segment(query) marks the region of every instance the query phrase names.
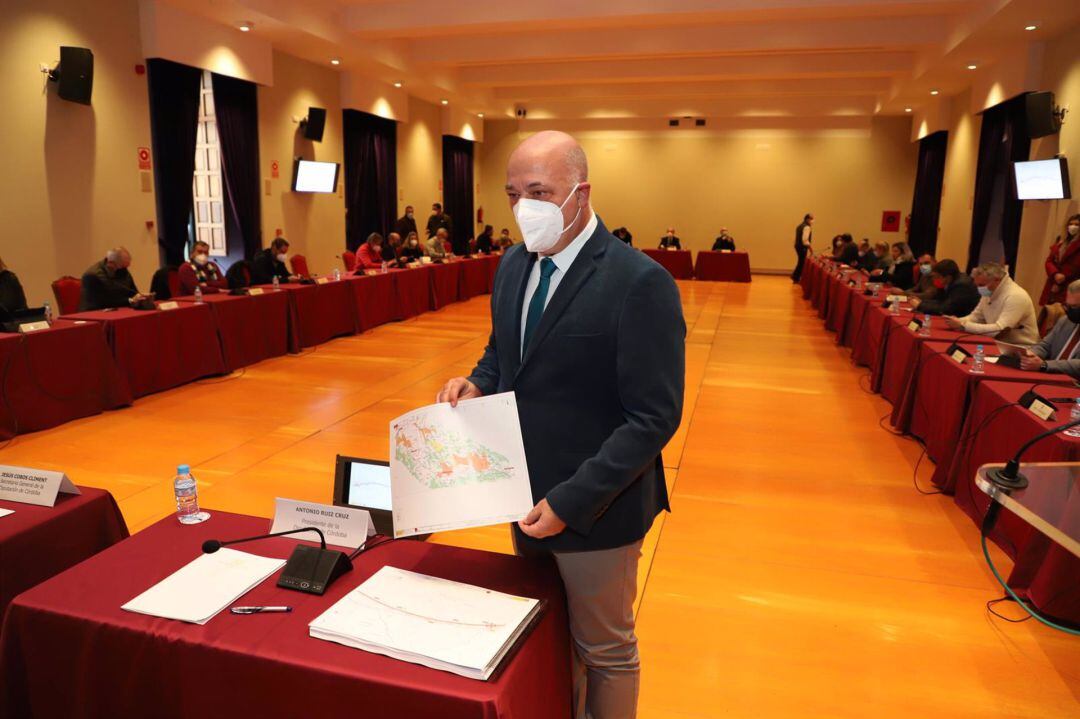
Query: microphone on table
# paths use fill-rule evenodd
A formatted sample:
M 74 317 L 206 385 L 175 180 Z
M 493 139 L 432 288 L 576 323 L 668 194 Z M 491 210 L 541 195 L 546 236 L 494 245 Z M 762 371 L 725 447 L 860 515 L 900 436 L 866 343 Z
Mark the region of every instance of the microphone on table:
M 277 583 L 278 587 L 319 595 L 323 594 L 333 581 L 353 568 L 350 558 L 340 551 L 327 548 L 324 533 L 313 526 L 297 529 L 226 541 L 211 539 L 202 544 L 203 553 L 214 553 L 224 546 L 305 532 L 316 532 L 320 538 L 320 548 L 300 544 L 296 545 L 285 566 Z
M 960 342 L 964 339 L 971 337 L 979 337 L 990 336 L 997 333 L 993 332 L 970 332 L 968 333 L 964 333 L 954 339 L 947 349 L 945 353 L 951 355 L 957 351 L 962 352 L 965 356 L 970 357 L 971 353 L 961 347 Z

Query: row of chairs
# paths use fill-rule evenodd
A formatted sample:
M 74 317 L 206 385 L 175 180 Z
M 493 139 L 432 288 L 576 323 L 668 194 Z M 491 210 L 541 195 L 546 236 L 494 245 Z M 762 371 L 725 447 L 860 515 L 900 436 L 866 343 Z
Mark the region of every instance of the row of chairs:
M 64 276 L 50 283 L 60 314 L 70 314 L 78 312 L 81 293 L 81 279 L 73 276 Z M 167 300 L 180 294 L 178 267 L 168 266 L 156 271 L 151 281 L 150 291 L 155 293 L 156 299 Z M 232 265 L 226 275 L 231 287 L 245 287 L 251 284 L 250 269 L 246 261 L 240 261 Z M 304 255 L 295 255 L 290 258 L 291 269 L 294 274 L 303 277 L 311 276 Z M 355 270 L 356 260 L 355 253 L 345 251 L 342 256 L 347 271 Z

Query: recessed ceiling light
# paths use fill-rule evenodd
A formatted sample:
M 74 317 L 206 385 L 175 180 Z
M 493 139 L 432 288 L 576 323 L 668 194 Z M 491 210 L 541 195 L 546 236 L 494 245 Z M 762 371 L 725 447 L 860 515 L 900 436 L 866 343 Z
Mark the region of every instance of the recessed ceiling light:
M 404 85 L 400 82 L 396 82 L 392 85 L 396 88 L 400 88 Z
M 253 23 L 249 21 L 244 21 L 239 23 L 238 27 L 241 32 L 247 32 L 251 31 L 254 27 Z
M 910 107 L 905 107 L 904 109 L 905 113 L 910 113 L 912 112 L 912 108 Z
M 935 96 L 939 94 L 939 91 L 936 89 L 932 89 L 930 92 L 931 95 Z
M 1027 31 L 1032 31 L 1036 30 L 1038 26 L 1033 24 L 1032 25 L 1028 25 L 1023 28 Z
M 484 118 L 484 113 L 478 113 L 477 116 L 479 118 Z
M 967 67 L 968 70 L 973 70 L 977 69 L 977 65 L 975 64 L 971 64 L 967 65 Z
M 341 64 L 341 60 L 342 59 L 334 57 L 336 58 L 331 58 L 330 62 L 331 64 L 336 66 Z
M 449 104 L 449 100 L 447 99 L 443 99 L 440 101 L 442 105 L 447 105 Z

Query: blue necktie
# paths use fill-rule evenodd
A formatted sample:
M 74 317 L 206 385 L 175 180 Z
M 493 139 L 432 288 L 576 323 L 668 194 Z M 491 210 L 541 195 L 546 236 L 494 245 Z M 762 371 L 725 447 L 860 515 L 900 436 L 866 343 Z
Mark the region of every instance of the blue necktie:
M 551 258 L 546 257 L 541 260 L 540 267 L 540 278 L 539 283 L 530 301 L 526 319 L 522 348 L 522 356 L 528 347 L 532 335 L 540 321 L 543 313 L 550 284 L 550 278 L 557 268 L 554 262 Z

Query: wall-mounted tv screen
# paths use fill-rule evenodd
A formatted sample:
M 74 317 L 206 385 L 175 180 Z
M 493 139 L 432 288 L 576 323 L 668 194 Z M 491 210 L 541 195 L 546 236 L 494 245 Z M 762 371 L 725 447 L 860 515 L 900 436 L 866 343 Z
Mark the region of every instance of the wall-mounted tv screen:
M 338 163 L 310 161 L 299 159 L 295 163 L 292 190 L 298 192 L 335 193 L 337 189 L 337 180 L 340 167 Z
M 1071 196 L 1067 162 L 1064 157 L 1047 160 L 1014 162 L 1014 177 L 1018 200 L 1036 200 L 1069 199 Z

